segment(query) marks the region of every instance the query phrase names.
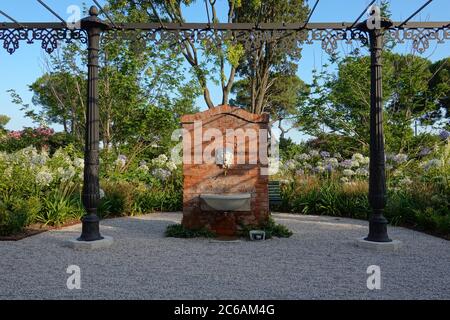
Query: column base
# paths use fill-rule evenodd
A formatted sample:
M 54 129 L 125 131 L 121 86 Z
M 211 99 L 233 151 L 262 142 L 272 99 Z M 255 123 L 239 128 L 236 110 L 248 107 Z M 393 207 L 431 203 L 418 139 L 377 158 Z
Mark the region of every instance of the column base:
M 384 252 L 389 252 L 396 251 L 400 249 L 402 245 L 402 242 L 398 240 L 393 240 L 389 242 L 384 242 L 368 241 L 363 237 L 355 240 L 356 247 L 357 246 L 363 248 Z
M 103 238 L 99 240 L 92 241 L 88 241 L 78 240 L 77 238 L 68 240 L 67 242 L 67 246 L 73 249 L 78 250 L 90 250 L 106 248 L 110 247 L 113 243 L 114 242 L 112 237 L 108 236 L 103 236 Z

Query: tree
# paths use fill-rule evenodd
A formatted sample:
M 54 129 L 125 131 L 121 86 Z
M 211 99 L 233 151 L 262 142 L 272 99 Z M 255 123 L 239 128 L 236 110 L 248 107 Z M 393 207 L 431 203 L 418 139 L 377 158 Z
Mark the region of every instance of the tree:
M 215 84 L 219 84 L 222 90 L 222 104 L 228 104 L 233 84 L 237 74 L 243 78 L 249 78 L 251 83 L 249 89 L 251 93 L 250 111 L 256 113 L 263 113 L 267 100 L 266 93 L 276 79 L 269 79 L 269 74 L 283 71 L 289 65 L 291 60 L 298 60 L 300 56 L 298 41 L 292 42 L 293 36 L 289 36 L 282 40 L 285 46 L 269 41 L 263 41 L 256 50 L 245 48 L 243 40 L 236 39 L 236 43 L 219 43 L 214 47 L 209 47 L 202 44 L 196 44 L 189 38 L 183 39 L 178 47 L 182 55 L 190 65 L 194 74 L 202 89 L 204 99 L 208 108 L 214 107 L 207 84 L 208 80 L 212 80 Z M 225 22 L 231 23 L 242 22 L 252 23 L 269 22 L 301 22 L 305 20 L 308 10 L 303 0 L 276 0 L 264 1 L 256 0 L 250 1 L 228 0 L 228 10 Z M 196 2 L 192 0 L 177 0 L 173 1 L 159 0 L 150 1 L 144 0 L 125 1 L 121 0 L 110 0 L 111 8 L 124 11 L 130 16 L 142 17 L 143 12 L 147 14 L 147 18 L 138 22 L 173 22 L 180 23 L 185 21 L 181 5 L 188 6 Z M 207 0 L 208 9 L 211 13 L 211 22 L 219 22 L 216 10 L 216 0 Z M 226 74 L 227 65 L 230 73 Z
M 336 74 L 325 71 L 314 73 L 310 99 L 301 109 L 300 114 L 305 123 L 304 130 L 309 134 L 316 136 L 326 133 L 335 133 L 350 137 L 363 148 L 368 146 L 369 140 L 369 125 L 363 125 L 369 123 L 370 97 L 370 57 L 354 54 L 338 60 Z M 383 53 L 383 98 L 385 110 L 385 127 L 387 146 L 397 151 L 406 148 L 414 133 L 411 125 L 416 121 L 426 123 L 427 115 L 434 112 L 440 108 L 436 98 L 436 93 L 431 89 L 439 85 L 430 86 L 430 81 L 433 77 L 431 61 L 412 55 L 400 55 L 388 51 Z
M 304 102 L 309 92 L 309 88 L 299 77 L 294 74 L 286 74 L 274 73 L 271 78 L 276 79 L 266 92 L 265 112 L 269 113 L 272 124 L 277 122 L 281 133 L 280 139 L 283 139 L 291 129 L 300 125 L 300 119 L 298 116 L 299 108 Z M 251 111 L 251 80 L 248 78 L 235 82 L 232 93 L 236 93 L 236 99 L 231 101 L 233 104 Z
M 250 96 L 249 110 L 254 113 L 260 113 L 265 112 L 268 105 L 269 96 L 268 95 L 270 88 L 278 81 L 278 76 L 291 75 L 297 71 L 297 66 L 294 62 L 298 62 L 301 57 L 301 42 L 294 39 L 293 35 L 288 35 L 277 42 L 270 40 L 264 40 L 254 48 L 246 52 L 243 61 L 239 66 L 237 70 L 237 74 L 242 77 L 248 79 Z M 240 1 L 240 5 L 236 9 L 236 22 L 269 23 L 297 23 L 305 21 L 308 13 L 308 8 L 303 0 L 298 0 L 284 1 L 274 0 L 264 1 L 256 0 L 254 1 Z
M 99 63 L 100 67 L 98 88 L 99 92 L 100 134 L 105 149 L 118 148 L 140 141 L 144 143 L 148 137 L 155 137 L 148 126 L 155 126 L 153 132 L 166 132 L 159 126 L 164 122 L 156 123 L 148 116 L 158 114 L 157 110 L 167 111 L 172 123 L 176 123 L 178 117 L 184 113 L 193 111 L 195 98 L 199 95 L 199 87 L 193 80 L 185 79 L 182 58 L 175 55 L 167 48 L 155 48 L 145 40 L 136 38 L 126 38 L 104 35 L 100 48 Z M 24 103 L 18 95 L 12 92 L 13 101 L 25 111 L 27 116 L 38 122 L 45 122 L 49 124 L 61 124 L 65 131 L 74 136 L 82 144 L 84 134 L 86 94 L 86 54 L 85 45 L 76 43 L 65 46 L 58 52 L 50 57 L 46 63 L 47 72 L 29 87 L 34 92 L 33 103 L 41 107 L 38 113 L 34 107 Z M 112 13 L 116 21 L 123 21 L 128 18 L 116 13 Z M 138 131 L 142 127 L 147 131 Z
M 5 126 L 9 123 L 10 119 L 8 116 L 4 115 L 0 115 L 0 130 L 5 130 Z
M 430 66 L 430 70 L 433 75 L 429 81 L 429 89 L 430 89 L 432 98 L 437 105 L 438 108 L 429 114 L 429 117 L 434 120 L 433 122 L 445 121 L 444 122 L 446 126 L 450 131 L 450 58 L 447 58 L 437 61 Z

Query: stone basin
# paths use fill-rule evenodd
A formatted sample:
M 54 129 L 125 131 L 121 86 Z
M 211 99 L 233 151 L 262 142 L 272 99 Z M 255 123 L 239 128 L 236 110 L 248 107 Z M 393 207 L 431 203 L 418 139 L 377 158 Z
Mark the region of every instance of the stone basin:
M 221 211 L 249 211 L 251 195 L 250 193 L 239 193 L 237 194 L 201 194 L 200 197 L 202 199 L 206 202 L 206 204 L 216 210 Z

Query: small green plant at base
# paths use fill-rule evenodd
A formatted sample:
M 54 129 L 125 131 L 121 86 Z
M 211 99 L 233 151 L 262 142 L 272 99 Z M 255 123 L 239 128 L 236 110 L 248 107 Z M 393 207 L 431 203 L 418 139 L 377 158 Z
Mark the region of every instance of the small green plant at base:
M 289 238 L 293 233 L 285 226 L 281 224 L 277 224 L 273 218 L 270 216 L 267 222 L 258 226 L 246 226 L 242 225 L 241 228 L 241 232 L 240 232 L 242 236 L 249 237 L 249 232 L 252 230 L 261 230 L 265 232 L 265 239 L 269 239 L 273 237 L 285 238 Z
M 217 235 L 213 232 L 205 228 L 199 229 L 189 229 L 185 228 L 182 224 L 174 224 L 168 226 L 165 232 L 165 236 L 167 237 L 184 238 L 193 238 L 197 237 L 212 238 L 216 236 Z

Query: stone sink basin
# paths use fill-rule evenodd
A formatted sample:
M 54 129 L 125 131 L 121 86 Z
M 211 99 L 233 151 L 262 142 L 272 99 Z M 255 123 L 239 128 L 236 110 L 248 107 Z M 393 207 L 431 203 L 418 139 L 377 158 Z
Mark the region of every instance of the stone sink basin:
M 216 210 L 221 211 L 250 211 L 250 205 L 251 193 L 240 193 L 236 194 L 203 194 L 199 197 L 204 200 L 206 204 Z

